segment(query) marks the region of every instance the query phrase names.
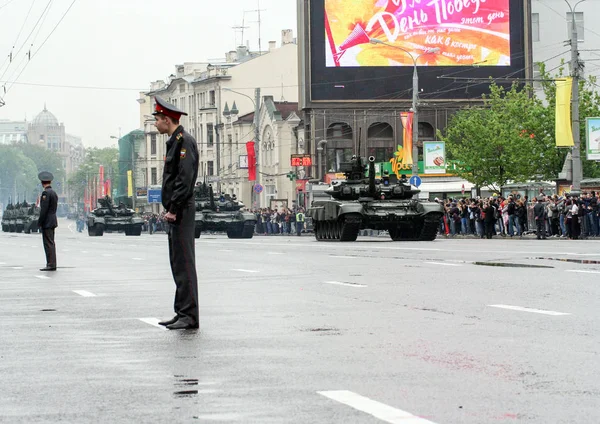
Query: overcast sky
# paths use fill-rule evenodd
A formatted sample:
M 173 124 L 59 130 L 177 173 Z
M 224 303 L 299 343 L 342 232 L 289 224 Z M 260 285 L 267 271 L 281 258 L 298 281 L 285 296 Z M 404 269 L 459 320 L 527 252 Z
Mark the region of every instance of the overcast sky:
M 64 124 L 68 133 L 80 136 L 87 147 L 106 147 L 116 144 L 109 137 L 121 135 L 139 127 L 138 92 L 148 89 L 150 81 L 167 78 L 174 70 L 174 64 L 223 58 L 226 51 L 234 49 L 241 36 L 230 27 L 241 25 L 245 15 L 246 27 L 244 38 L 249 41 L 252 50 L 258 50 L 257 12 L 243 12 L 258 9 L 258 0 L 234 0 L 220 1 L 198 0 L 76 0 L 69 12 L 65 13 L 74 0 L 0 0 L 0 83 L 0 96 L 6 103 L 0 110 L 0 119 L 31 120 L 44 108 L 44 104 Z M 268 48 L 268 41 L 275 39 L 280 46 L 281 29 L 291 28 L 297 37 L 296 0 L 260 0 L 262 24 L 262 49 Z M 105 90 L 39 86 L 30 84 L 88 87 L 119 88 L 119 90 Z M 43 42 L 64 15 L 64 19 L 42 47 Z M 5 63 L 12 49 L 13 63 Z M 30 62 L 26 56 L 29 49 L 33 55 Z M 47 14 L 42 13 L 50 2 Z

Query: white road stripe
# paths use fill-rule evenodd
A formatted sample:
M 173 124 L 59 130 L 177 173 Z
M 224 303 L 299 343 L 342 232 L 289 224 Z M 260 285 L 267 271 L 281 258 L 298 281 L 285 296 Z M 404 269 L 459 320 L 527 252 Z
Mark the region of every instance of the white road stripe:
M 217 251 L 221 252 L 233 252 L 233 250 L 223 249 Z
M 517 306 L 505 305 L 499 304 L 501 305 L 489 305 L 487 306 L 492 307 L 512 310 L 519 311 L 536 313 L 554 316 L 572 315 L 569 313 L 559 312 L 553 311 L 536 309 L 532 308 L 528 308 Z
M 88 291 L 82 290 L 73 290 L 73 292 L 80 295 L 80 296 L 87 297 L 96 297 L 96 295 L 95 294 Z
M 37 275 L 34 277 L 41 279 L 50 279 L 50 277 L 43 275 Z
M 139 258 L 135 257 L 137 258 L 132 258 L 132 260 L 137 260 L 141 261 L 145 259 L 141 258 Z
M 160 320 L 156 318 L 139 318 L 139 320 L 145 323 L 156 327 L 161 329 L 166 330 L 166 327 L 158 324 Z
M 599 274 L 600 274 L 600 271 L 582 270 L 565 270 L 566 272 L 581 273 Z
M 114 255 L 112 254 L 102 254 L 102 256 L 107 257 L 111 257 Z
M 362 288 L 363 287 L 367 287 L 366 285 L 358 284 L 347 283 L 334 281 L 325 281 L 324 284 L 338 285 L 345 286 Z
M 267 254 L 272 255 L 282 255 L 285 253 L 279 252 L 267 252 Z
M 321 391 L 316 393 L 336 401 L 373 416 L 385 422 L 393 424 L 434 424 L 433 422 L 416 416 L 410 413 L 373 400 L 350 391 L 342 390 L 336 391 Z
M 350 259 L 356 259 L 356 256 L 338 255 L 330 255 L 329 257 L 333 258 Z
M 256 270 L 239 269 L 233 269 L 233 271 L 243 272 L 248 273 L 257 273 L 260 271 Z
M 459 264 L 448 263 L 438 262 L 424 262 L 427 264 L 439 265 L 444 266 L 460 267 L 463 265 Z
M 6 265 L 6 263 L 4 262 L 0 262 L 0 265 Z
M 16 266 L 18 267 L 11 267 L 11 269 L 18 270 L 24 269 L 22 268 L 24 267 L 20 267 Z

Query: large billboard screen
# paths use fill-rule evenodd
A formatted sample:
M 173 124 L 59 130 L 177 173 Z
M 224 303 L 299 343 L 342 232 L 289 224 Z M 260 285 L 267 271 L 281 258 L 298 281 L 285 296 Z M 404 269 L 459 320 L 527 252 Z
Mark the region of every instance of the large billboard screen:
M 525 12 L 527 0 L 304 0 L 307 4 L 308 42 L 304 50 L 309 62 L 307 70 L 310 74 L 310 103 L 360 101 L 381 102 L 411 99 L 414 62 L 416 58 L 421 100 L 429 101 L 479 98 L 489 91 L 489 78 L 499 79 L 506 84 L 506 79 L 526 77 L 527 55 L 525 31 Z
M 418 66 L 463 66 L 468 65 L 495 66 L 510 66 L 510 15 L 509 0 L 422 0 L 369 1 L 325 0 L 324 28 L 326 35 L 326 63 L 328 67 L 393 66 L 413 66 L 413 59 L 420 58 Z

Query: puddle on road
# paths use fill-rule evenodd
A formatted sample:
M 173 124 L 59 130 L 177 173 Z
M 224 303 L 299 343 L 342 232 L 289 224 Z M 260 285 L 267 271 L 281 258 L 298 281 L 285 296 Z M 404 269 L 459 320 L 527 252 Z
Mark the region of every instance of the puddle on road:
M 175 397 L 183 398 L 187 398 L 192 397 L 196 395 L 198 395 L 198 390 L 187 390 L 183 391 L 178 391 L 174 392 Z
M 600 264 L 600 261 L 598 260 L 579 259 L 561 258 L 539 257 L 535 257 L 537 258 L 531 258 L 529 259 L 544 260 L 558 261 L 565 262 L 583 264 Z
M 512 263 L 490 262 L 473 262 L 474 265 L 486 266 L 497 267 L 501 267 L 524 268 L 554 268 L 553 266 L 541 265 L 524 264 Z

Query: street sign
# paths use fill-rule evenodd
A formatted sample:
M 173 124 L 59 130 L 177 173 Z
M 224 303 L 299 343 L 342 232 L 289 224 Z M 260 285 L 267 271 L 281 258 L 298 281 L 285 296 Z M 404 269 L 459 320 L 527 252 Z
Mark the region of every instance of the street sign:
M 161 190 L 159 189 L 148 189 L 147 193 L 148 203 L 150 204 L 154 203 L 158 203 L 158 204 L 162 203 Z
M 259 184 L 256 184 L 254 187 L 254 189 L 255 193 L 260 194 L 263 190 L 263 186 Z
M 413 175 L 409 180 L 410 184 L 415 186 L 418 187 L 420 186 L 422 182 L 421 178 L 417 175 Z

